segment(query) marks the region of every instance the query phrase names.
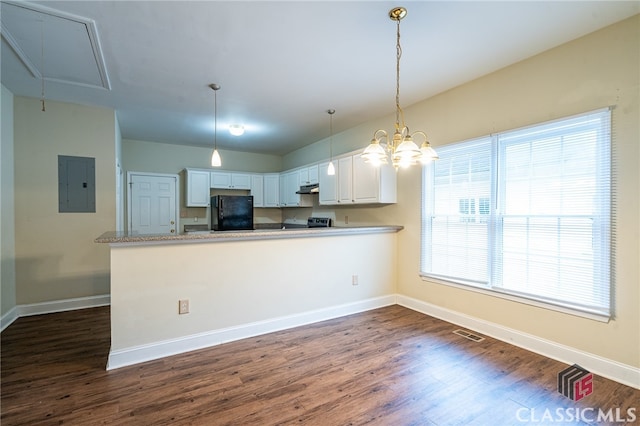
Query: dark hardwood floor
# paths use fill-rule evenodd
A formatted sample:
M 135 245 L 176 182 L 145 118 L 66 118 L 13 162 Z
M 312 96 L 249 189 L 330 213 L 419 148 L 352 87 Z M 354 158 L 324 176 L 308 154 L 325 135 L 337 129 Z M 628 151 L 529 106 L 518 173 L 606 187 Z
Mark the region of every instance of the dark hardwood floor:
M 425 425 L 622 424 L 614 416 L 638 425 L 640 416 L 640 391 L 594 375 L 594 393 L 575 403 L 557 392 L 557 375 L 566 365 L 490 338 L 477 343 L 451 333 L 459 327 L 399 306 L 393 306 L 105 372 L 110 342 L 109 307 L 21 318 L 1 334 L 1 425 L 240 425 L 300 424 L 305 425 Z M 606 417 L 597 421 L 599 409 Z

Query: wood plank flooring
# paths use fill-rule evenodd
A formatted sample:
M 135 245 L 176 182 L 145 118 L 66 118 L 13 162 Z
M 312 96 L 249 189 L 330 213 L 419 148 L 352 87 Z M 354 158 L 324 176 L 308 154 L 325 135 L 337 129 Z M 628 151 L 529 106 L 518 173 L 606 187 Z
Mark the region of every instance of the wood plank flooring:
M 640 414 L 640 391 L 600 377 L 594 377 L 594 392 L 576 403 L 556 392 L 557 375 L 566 365 L 487 337 L 483 342 L 474 342 L 452 333 L 458 327 L 399 306 L 393 306 L 105 372 L 110 342 L 109 307 L 21 318 L 1 334 L 1 425 L 293 425 L 421 425 L 624 424 L 616 419 L 632 420 L 626 424 L 639 424 Z M 597 421 L 599 408 L 606 417 Z M 579 408 L 585 415 L 574 416 Z

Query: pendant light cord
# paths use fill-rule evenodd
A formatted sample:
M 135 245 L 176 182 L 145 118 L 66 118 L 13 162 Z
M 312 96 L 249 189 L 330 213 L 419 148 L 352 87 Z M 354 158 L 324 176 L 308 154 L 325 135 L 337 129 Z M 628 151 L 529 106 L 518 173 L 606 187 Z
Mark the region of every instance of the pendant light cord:
M 218 150 L 217 149 L 217 89 L 214 88 L 214 151 Z
M 42 111 L 45 112 L 45 97 L 44 64 L 44 18 L 41 22 L 41 79 L 41 99 Z

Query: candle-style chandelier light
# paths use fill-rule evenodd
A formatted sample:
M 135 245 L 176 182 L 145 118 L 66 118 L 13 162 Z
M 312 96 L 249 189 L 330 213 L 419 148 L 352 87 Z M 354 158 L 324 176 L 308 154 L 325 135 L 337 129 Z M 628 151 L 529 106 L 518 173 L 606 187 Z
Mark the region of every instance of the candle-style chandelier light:
M 430 145 L 425 133 L 421 131 L 411 133 L 405 123 L 403 111 L 400 105 L 400 61 L 402 54 L 400 42 L 400 21 L 407 15 L 407 10 L 403 7 L 397 7 L 389 10 L 389 18 L 397 23 L 396 52 L 396 115 L 395 130 L 391 141 L 387 132 L 382 129 L 376 131 L 371 142 L 364 151 L 362 155 L 366 162 L 374 165 L 387 164 L 390 155 L 392 163 L 396 168 L 401 167 L 405 168 L 417 164 L 425 164 L 438 158 L 437 154 Z M 420 148 L 413 139 L 415 135 L 425 138 Z

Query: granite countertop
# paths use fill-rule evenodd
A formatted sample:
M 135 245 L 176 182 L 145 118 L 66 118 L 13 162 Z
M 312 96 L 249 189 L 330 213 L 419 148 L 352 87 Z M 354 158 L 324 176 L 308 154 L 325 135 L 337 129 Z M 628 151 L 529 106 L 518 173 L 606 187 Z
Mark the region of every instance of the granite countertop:
M 295 238 L 366 234 L 375 233 L 396 232 L 403 230 L 402 226 L 388 225 L 390 226 L 364 226 L 342 227 L 314 228 L 261 229 L 240 231 L 199 231 L 174 234 L 151 235 L 129 234 L 125 232 L 106 232 L 95 239 L 95 243 L 124 244 L 143 244 L 176 243 L 215 242 L 247 240 Z

